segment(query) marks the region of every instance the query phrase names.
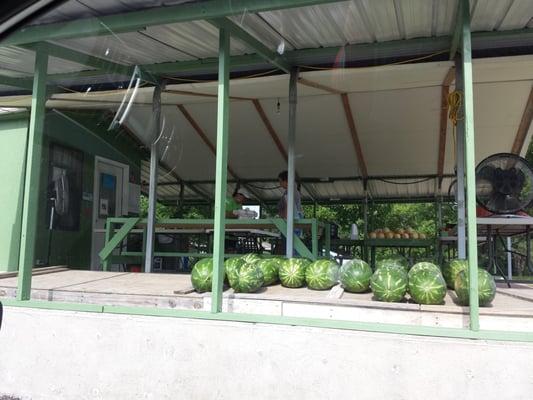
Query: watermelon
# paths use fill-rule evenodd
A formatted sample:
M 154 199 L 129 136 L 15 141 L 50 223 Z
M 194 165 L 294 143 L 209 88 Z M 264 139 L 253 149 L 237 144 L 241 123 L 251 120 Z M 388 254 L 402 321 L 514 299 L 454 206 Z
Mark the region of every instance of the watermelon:
M 424 270 L 432 271 L 440 275 L 442 275 L 440 268 L 436 265 L 430 262 L 419 262 L 414 265 L 413 265 L 408 274 L 408 278 L 410 282 L 412 275 L 413 275 L 418 272 Z
M 484 269 L 478 269 L 478 290 L 479 306 L 488 306 L 494 298 L 496 294 L 496 285 L 493 276 Z M 469 305 L 469 284 L 468 269 L 462 269 L 457 275 L 454 283 L 455 289 L 459 304 L 465 306 Z
M 261 268 L 254 263 L 243 262 L 243 263 L 236 265 L 232 271 L 228 276 L 230 285 L 236 293 L 250 293 L 258 291 L 263 286 L 264 280 L 264 276 Z
M 307 259 L 299 258 L 291 258 L 283 261 L 280 266 L 279 273 L 279 278 L 283 286 L 293 288 L 303 287 L 305 284 L 305 276 L 306 268 L 310 263 Z
M 226 277 L 228 278 L 228 283 L 230 278 L 230 277 L 236 270 L 236 268 L 240 266 L 246 262 L 240 257 L 231 257 L 226 260 L 224 264 L 225 268 Z
M 401 301 L 406 293 L 408 284 L 407 274 L 404 269 L 399 268 L 395 265 L 385 265 L 376 270 L 372 276 L 370 285 L 375 298 L 380 301 L 393 302 L 397 302 Z
M 240 257 L 241 258 L 245 261 L 249 263 L 253 263 L 258 261 L 261 260 L 261 256 L 255 253 L 248 253 L 250 254 L 246 254 Z
M 263 286 L 272 285 L 278 281 L 278 274 L 280 262 L 276 259 L 261 259 L 255 263 L 261 270 L 264 276 L 264 281 Z
M 307 285 L 310 289 L 319 290 L 325 290 L 330 289 L 338 282 L 339 268 L 338 263 L 327 259 L 313 261 L 306 269 L 305 278 Z
M 468 261 L 461 259 L 454 259 L 445 264 L 443 268 L 442 273 L 447 285 L 450 289 L 454 289 L 454 284 L 457 274 L 462 270 L 466 270 L 468 267 Z
M 191 276 L 191 281 L 192 285 L 196 291 L 200 293 L 207 292 L 212 290 L 213 264 L 213 258 L 203 258 L 196 263 L 192 269 Z
M 398 254 L 387 257 L 388 258 L 386 259 L 397 263 L 404 267 L 404 269 L 409 270 L 409 264 L 408 260 L 404 256 Z
M 376 262 L 376 270 L 377 270 L 383 267 L 394 267 L 402 270 L 407 273 L 409 269 L 408 265 L 405 265 L 400 262 L 396 259 L 391 258 L 387 258 Z
M 436 268 L 437 268 L 434 264 L 426 263 L 419 263 L 417 270 L 411 270 L 408 275 L 408 285 L 411 298 L 418 304 L 443 304 L 447 292 L 446 289 L 446 283 L 439 270 L 436 270 L 431 267 L 425 266 L 420 264 L 429 264 Z
M 364 260 L 354 259 L 341 266 L 340 271 L 340 281 L 345 290 L 349 292 L 359 293 L 367 291 L 370 285 L 370 281 L 372 274 L 372 270 Z

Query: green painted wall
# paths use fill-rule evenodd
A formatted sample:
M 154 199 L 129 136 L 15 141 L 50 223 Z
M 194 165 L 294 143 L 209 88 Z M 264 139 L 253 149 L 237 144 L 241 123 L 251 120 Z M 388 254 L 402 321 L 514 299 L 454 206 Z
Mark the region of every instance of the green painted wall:
M 51 235 L 48 229 L 48 220 L 46 184 L 49 172 L 49 146 L 51 142 L 83 151 L 82 192 L 93 194 L 94 158 L 97 155 L 130 165 L 130 174 L 137 184 L 140 180 L 140 161 L 144 155 L 123 131 L 108 131 L 109 118 L 100 111 L 87 111 L 63 112 L 49 111 L 46 116 L 44 146 L 41 179 L 41 194 L 37 233 L 36 258 L 37 264 L 46 262 L 50 265 L 66 265 L 70 267 L 87 269 L 90 265 L 92 229 L 92 210 L 93 204 L 91 200 L 82 200 L 79 231 L 54 230 Z M 0 187 L 0 202 L 8 205 L 0 212 L 0 216 L 10 216 L 11 228 L 6 224 L 0 228 L 0 270 L 6 270 L 5 263 L 12 270 L 17 268 L 20 225 L 15 223 L 20 220 L 20 212 L 19 208 L 22 203 L 22 178 L 28 115 L 24 114 L 16 119 L 0 118 L 0 150 L 2 171 L 6 170 L 5 166 L 9 166 L 9 175 L 2 180 L 10 184 L 4 189 Z M 18 192 L 18 197 L 11 196 Z M 16 253 L 9 249 L 16 249 Z
M 21 208 L 23 197 L 24 175 L 24 157 L 26 149 L 27 131 L 27 114 L 15 117 L 4 117 L 0 124 L 0 183 L 0 222 L 0 267 L 0 271 L 12 271 L 17 269 L 19 253 L 19 240 L 21 232 Z

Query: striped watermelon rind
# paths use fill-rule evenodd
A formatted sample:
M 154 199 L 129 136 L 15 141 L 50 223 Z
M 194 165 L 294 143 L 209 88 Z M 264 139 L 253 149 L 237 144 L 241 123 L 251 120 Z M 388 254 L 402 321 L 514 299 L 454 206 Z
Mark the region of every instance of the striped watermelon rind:
M 411 270 L 408 277 L 408 285 L 410 296 L 415 302 L 419 304 L 434 305 L 443 304 L 447 292 L 446 287 L 446 283 L 440 272 L 430 268 L 424 268 L 420 267 L 415 271 Z
M 443 266 L 442 273 L 445 280 L 447 284 L 448 288 L 453 289 L 455 288 L 455 281 L 457 276 L 460 271 L 468 269 L 468 261 L 461 259 L 455 259 L 450 261 Z
M 493 276 L 484 269 L 478 269 L 478 290 L 479 306 L 488 306 L 494 300 L 496 293 L 496 284 Z M 454 285 L 459 305 L 469 306 L 469 281 L 468 270 L 462 270 L 457 274 Z
M 252 293 L 258 291 L 263 286 L 264 280 L 264 276 L 262 270 L 256 264 L 245 262 L 236 266 L 228 276 L 230 285 L 236 293 Z
M 370 285 L 373 293 L 376 300 L 387 302 L 399 302 L 403 300 L 407 290 L 408 284 L 407 274 L 403 268 L 399 268 L 396 266 L 383 266 L 376 270 L 372 276 Z
M 191 274 L 191 281 L 192 285 L 196 291 L 200 293 L 212 291 L 213 264 L 213 258 L 204 258 L 195 263 L 192 269 Z
M 370 286 L 370 280 L 372 276 L 372 270 L 368 264 L 364 261 L 359 259 L 353 259 L 341 266 L 339 279 L 344 289 L 349 292 L 358 293 L 366 292 Z
M 408 279 L 411 280 L 413 275 L 421 271 L 425 270 L 432 271 L 440 275 L 442 275 L 442 273 L 440 269 L 436 264 L 429 262 L 419 262 L 414 265 L 413 265 L 408 274 Z
M 259 261 L 263 258 L 258 254 L 254 253 L 249 253 L 239 257 L 248 263 L 254 263 Z
M 264 276 L 264 281 L 263 286 L 268 286 L 274 284 L 278 281 L 279 277 L 279 267 L 280 263 L 277 259 L 273 259 L 269 258 L 270 259 L 261 259 L 255 263 L 261 270 Z
M 378 270 L 384 267 L 392 267 L 400 269 L 407 273 L 409 271 L 409 267 L 407 264 L 403 264 L 396 259 L 391 258 L 387 258 L 387 259 L 380 260 L 376 262 L 376 264 L 375 269 Z
M 280 264 L 279 273 L 279 278 L 282 285 L 286 287 L 293 288 L 297 288 L 305 286 L 305 276 L 306 268 L 310 263 L 307 259 L 299 258 L 291 258 L 285 260 Z
M 308 265 L 305 272 L 305 280 L 309 288 L 315 290 L 324 290 L 331 289 L 338 281 L 339 271 L 339 267 L 337 263 L 330 260 L 324 259 L 315 261 Z
M 231 276 L 235 274 L 237 268 L 244 264 L 246 262 L 240 257 L 232 257 L 227 259 L 224 263 L 225 270 L 225 274 L 228 281 L 229 283 L 231 277 L 235 280 L 236 278 Z

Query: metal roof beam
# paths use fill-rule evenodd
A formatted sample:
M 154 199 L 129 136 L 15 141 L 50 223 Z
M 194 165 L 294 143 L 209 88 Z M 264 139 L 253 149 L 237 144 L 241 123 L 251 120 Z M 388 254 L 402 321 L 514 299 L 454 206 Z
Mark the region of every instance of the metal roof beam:
M 16 78 L 4 76 L 0 76 L 0 85 L 4 85 L 26 89 L 31 91 L 32 89 L 32 79 L 30 78 Z
M 529 129 L 530 129 L 533 118 L 533 85 L 526 103 L 518 129 L 511 149 L 511 153 L 515 154 L 520 155 L 524 146 Z
M 450 50 L 449 59 L 454 60 L 459 47 L 459 45 L 462 33 L 462 8 L 459 0 L 457 3 L 457 7 L 456 16 L 453 33 L 451 40 L 450 46 Z
M 290 73 L 291 66 L 281 55 L 271 50 L 262 43 L 240 27 L 227 18 L 216 19 L 208 20 L 208 22 L 220 29 L 226 29 L 231 35 L 252 48 L 256 51 L 258 55 L 279 69 L 286 73 Z
M 365 181 L 367 180 L 368 176 L 367 168 L 361 145 L 355 125 L 351 108 L 348 96 L 346 93 L 341 94 L 341 98 L 346 118 L 350 132 L 354 148 L 363 179 Z
M 211 0 L 202 2 L 196 2 L 165 7 L 158 7 L 99 17 L 86 18 L 65 22 L 26 27 L 16 32 L 0 43 L 1 46 L 26 44 L 48 40 L 85 37 L 140 30 L 148 26 L 218 18 L 247 13 L 253 13 L 338 2 L 340 0 L 233 0 L 229 1 Z

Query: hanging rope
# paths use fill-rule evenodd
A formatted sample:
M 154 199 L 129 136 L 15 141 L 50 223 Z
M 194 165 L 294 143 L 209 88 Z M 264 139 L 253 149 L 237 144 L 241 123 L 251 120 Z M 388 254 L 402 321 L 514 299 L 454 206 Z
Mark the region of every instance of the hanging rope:
M 458 121 L 465 119 L 461 112 L 463 100 L 463 96 L 462 92 L 456 90 L 449 93 L 447 98 L 448 106 L 448 117 L 452 123 L 453 147 L 454 161 L 456 165 L 457 160 L 456 149 L 457 142 L 456 135 L 456 129 Z

